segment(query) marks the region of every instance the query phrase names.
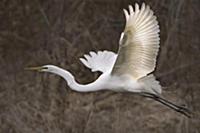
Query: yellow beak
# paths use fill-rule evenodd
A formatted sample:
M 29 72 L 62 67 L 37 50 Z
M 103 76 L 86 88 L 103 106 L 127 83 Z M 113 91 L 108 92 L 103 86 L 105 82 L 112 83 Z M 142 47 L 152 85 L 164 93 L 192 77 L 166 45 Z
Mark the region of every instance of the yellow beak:
M 25 70 L 38 71 L 40 72 L 41 71 L 45 68 L 41 66 L 37 67 L 29 67 L 25 68 Z

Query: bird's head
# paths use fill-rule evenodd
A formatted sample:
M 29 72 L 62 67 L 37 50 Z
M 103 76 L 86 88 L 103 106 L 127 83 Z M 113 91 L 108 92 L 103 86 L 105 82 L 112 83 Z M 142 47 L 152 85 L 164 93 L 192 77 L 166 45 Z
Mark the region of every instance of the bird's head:
M 58 68 L 56 66 L 52 65 L 42 65 L 44 66 L 33 67 L 29 67 L 25 68 L 25 70 L 29 70 L 41 72 L 53 72 Z

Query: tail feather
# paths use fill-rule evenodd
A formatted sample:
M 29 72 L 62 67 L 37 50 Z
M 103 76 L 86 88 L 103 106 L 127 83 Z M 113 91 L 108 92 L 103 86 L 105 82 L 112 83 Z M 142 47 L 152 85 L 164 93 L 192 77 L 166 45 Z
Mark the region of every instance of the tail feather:
M 143 84 L 144 90 L 145 92 L 149 92 L 155 94 L 161 94 L 162 92 L 162 88 L 159 81 L 156 80 L 154 75 L 152 74 L 147 76 L 146 76 L 140 79 L 139 78 L 139 82 Z

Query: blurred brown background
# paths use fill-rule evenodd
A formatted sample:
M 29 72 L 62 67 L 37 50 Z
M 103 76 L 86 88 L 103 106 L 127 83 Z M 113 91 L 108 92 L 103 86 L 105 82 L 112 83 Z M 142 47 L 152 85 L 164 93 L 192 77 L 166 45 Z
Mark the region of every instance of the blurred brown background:
M 0 133 L 200 133 L 200 43 L 200 25 L 199 0 L 146 0 L 145 3 L 151 6 L 155 13 L 160 24 L 161 32 L 161 49 L 159 55 L 155 74 L 160 81 L 163 87 L 163 96 L 178 104 L 184 104 L 190 108 L 194 113 L 194 118 L 189 119 L 173 111 L 154 101 L 132 94 L 112 94 L 108 91 L 97 92 L 93 93 L 78 93 L 70 90 L 63 79 L 52 74 L 24 71 L 24 67 L 48 64 L 52 64 L 60 66 L 72 72 L 80 83 L 87 83 L 96 79 L 99 73 L 92 73 L 80 63 L 79 58 L 84 54 L 92 50 L 96 51 L 105 49 L 117 52 L 120 33 L 123 31 L 125 20 L 122 9 L 128 7 L 128 4 L 133 4 L 137 2 L 141 4 L 144 1 L 134 0 L 27 0 L 1 0 L 0 3 Z

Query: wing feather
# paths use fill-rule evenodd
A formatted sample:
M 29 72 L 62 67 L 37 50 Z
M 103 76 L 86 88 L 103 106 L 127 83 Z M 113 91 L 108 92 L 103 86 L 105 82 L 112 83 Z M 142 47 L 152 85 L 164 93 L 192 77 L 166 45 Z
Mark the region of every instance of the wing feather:
M 122 34 L 122 39 L 120 39 L 120 43 L 117 60 L 116 61 L 112 71 L 112 74 L 119 75 L 128 74 L 132 76 L 136 80 L 141 78 L 154 71 L 155 67 L 157 54 L 158 54 L 160 38 L 159 37 L 159 31 L 160 33 L 158 22 L 152 11 L 149 6 L 147 6 L 143 3 L 140 10 L 139 6 L 136 2 L 135 7 L 135 11 L 134 11 L 132 6 L 129 5 L 129 13 L 128 11 L 124 9 L 124 12 L 126 20 L 126 24 L 124 32 Z
M 85 59 L 84 58 L 80 58 L 80 60 L 86 67 L 90 68 L 92 72 L 99 71 L 100 71 L 104 73 L 108 71 L 111 71 L 113 67 L 117 57 L 117 54 L 114 53 L 110 51 L 108 51 L 104 50 L 106 51 L 99 51 L 96 53 L 92 51 L 87 55 L 87 54 L 84 55 Z

